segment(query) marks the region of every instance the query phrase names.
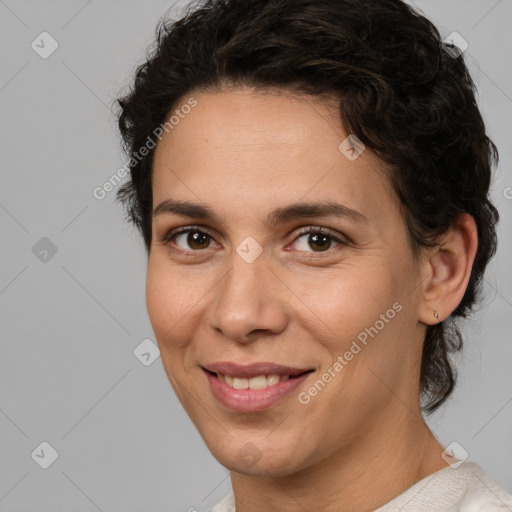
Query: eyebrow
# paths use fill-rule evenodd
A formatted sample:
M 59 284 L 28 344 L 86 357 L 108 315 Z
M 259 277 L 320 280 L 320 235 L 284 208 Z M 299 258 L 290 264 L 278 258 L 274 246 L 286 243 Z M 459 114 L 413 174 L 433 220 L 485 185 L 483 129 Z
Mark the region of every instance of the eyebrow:
M 345 205 L 334 202 L 299 202 L 282 207 L 277 208 L 268 214 L 267 221 L 268 225 L 273 227 L 280 223 L 296 218 L 321 217 L 333 216 L 347 219 L 361 223 L 368 223 L 368 219 L 361 213 Z M 158 205 L 153 212 L 153 217 L 166 214 L 173 214 L 184 217 L 214 221 L 220 224 L 223 223 L 219 216 L 208 206 L 187 201 L 183 201 L 172 199 L 167 199 Z

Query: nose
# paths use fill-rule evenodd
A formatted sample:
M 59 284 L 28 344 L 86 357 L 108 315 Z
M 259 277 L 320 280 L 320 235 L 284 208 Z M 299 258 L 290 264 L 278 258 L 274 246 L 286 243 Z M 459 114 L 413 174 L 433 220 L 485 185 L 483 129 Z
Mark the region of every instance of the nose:
M 279 291 L 287 290 L 277 276 L 275 270 L 271 269 L 263 253 L 250 264 L 234 252 L 232 259 L 232 266 L 214 289 L 215 296 L 209 307 L 209 326 L 225 337 L 240 343 L 248 343 L 262 336 L 277 334 L 285 329 L 287 321 L 286 303 L 282 301 L 283 297 Z

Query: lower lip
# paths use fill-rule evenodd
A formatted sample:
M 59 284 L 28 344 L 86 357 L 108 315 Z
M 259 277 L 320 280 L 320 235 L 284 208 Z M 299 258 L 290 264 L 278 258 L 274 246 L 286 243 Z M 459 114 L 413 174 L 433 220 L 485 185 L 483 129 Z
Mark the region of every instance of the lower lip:
M 234 389 L 217 377 L 203 370 L 206 375 L 212 391 L 215 396 L 222 405 L 231 410 L 239 412 L 255 412 L 262 411 L 270 407 L 291 393 L 307 379 L 313 372 L 307 373 L 295 378 L 289 378 L 276 384 L 259 390 L 247 389 Z

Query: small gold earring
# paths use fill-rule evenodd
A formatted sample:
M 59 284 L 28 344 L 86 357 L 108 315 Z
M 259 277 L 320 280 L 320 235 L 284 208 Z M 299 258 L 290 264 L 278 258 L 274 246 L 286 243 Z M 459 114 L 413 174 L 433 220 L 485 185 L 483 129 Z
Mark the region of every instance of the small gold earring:
M 437 320 L 438 319 L 438 315 L 437 311 L 434 311 L 434 316 Z

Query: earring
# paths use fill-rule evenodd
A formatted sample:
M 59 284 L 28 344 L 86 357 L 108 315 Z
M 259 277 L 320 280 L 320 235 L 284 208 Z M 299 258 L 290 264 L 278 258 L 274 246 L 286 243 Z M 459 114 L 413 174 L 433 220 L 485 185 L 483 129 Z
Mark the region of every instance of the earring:
M 434 311 L 434 316 L 437 320 L 438 319 L 438 315 L 437 311 Z

